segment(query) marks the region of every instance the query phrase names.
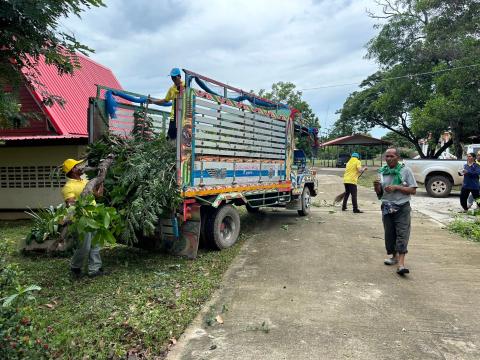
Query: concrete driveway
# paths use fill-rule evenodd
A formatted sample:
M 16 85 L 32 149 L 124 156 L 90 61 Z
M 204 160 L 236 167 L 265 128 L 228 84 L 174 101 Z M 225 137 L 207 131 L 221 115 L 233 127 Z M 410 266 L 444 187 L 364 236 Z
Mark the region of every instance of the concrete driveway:
M 336 194 L 342 191 L 343 186 L 337 176 L 320 175 L 321 190 L 315 207 L 309 218 L 300 218 L 294 213 L 283 211 L 266 211 L 258 215 L 254 226 L 248 230 L 249 238 L 224 280 L 222 287 L 174 347 L 167 359 L 445 359 L 480 359 L 480 245 L 455 236 L 444 230 L 438 222 L 419 212 L 413 213 L 413 229 L 407 261 L 411 274 L 403 278 L 396 275 L 394 268 L 383 265 L 384 251 L 380 210 L 375 195 L 369 190 L 361 188 L 359 194 L 360 205 L 365 214 L 342 212 L 328 205 Z

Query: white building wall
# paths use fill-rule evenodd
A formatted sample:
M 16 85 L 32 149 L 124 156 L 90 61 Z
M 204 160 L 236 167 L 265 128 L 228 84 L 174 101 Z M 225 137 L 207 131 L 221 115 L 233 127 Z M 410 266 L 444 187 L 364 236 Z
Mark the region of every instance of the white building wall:
M 11 147 L 0 147 L 0 210 L 17 210 L 41 208 L 59 204 L 63 201 L 60 190 L 65 181 L 65 178 L 62 172 L 60 177 L 56 177 L 52 176 L 55 168 L 62 164 L 65 159 L 69 158 L 73 158 L 77 159 L 82 157 L 85 151 L 85 146 L 81 145 L 62 145 L 58 146 L 33 146 Z

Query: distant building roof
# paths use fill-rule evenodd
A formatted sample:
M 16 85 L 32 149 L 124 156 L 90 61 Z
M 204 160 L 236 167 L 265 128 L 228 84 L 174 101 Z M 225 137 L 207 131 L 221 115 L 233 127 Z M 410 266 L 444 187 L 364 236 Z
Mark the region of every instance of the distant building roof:
M 46 64 L 42 58 L 37 65 L 38 79 L 49 93 L 62 97 L 65 101 L 64 107 L 56 103 L 49 107 L 41 103 L 42 97 L 39 89 L 29 90 L 41 110 L 47 117 L 55 131 L 47 133 L 25 128 L 8 131 L 0 131 L 0 140 L 23 140 L 27 137 L 38 139 L 45 135 L 45 139 L 60 138 L 87 138 L 87 111 L 89 104 L 88 98 L 96 96 L 96 84 L 119 89 L 123 89 L 112 71 L 106 67 L 81 54 L 77 54 L 81 68 L 75 70 L 72 75 L 65 74 L 61 76 L 55 66 Z
M 360 134 L 356 134 L 354 135 L 346 136 L 337 138 L 320 144 L 320 147 L 332 146 L 349 145 L 363 145 L 367 146 L 378 145 L 385 145 L 387 146 L 392 144 L 387 141 Z

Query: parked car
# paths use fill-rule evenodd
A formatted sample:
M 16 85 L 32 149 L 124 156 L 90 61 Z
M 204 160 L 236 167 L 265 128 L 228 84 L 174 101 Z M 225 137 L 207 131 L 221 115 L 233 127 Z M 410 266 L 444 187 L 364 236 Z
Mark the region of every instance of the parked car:
M 404 160 L 404 164 L 411 169 L 417 182 L 424 184 L 428 194 L 433 197 L 448 197 L 454 185 L 461 185 L 463 181 L 463 176 L 459 175 L 458 171 L 465 164 L 465 160 L 452 160 L 430 159 L 416 159 L 412 160 Z
M 337 160 L 336 167 L 338 168 L 342 168 L 346 167 L 347 162 L 349 161 L 351 156 L 348 154 L 340 154 Z

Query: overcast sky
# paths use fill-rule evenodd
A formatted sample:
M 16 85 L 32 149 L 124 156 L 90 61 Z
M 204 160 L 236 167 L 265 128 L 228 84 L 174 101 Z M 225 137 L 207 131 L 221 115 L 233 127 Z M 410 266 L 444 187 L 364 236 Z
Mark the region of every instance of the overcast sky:
M 378 68 L 374 62 L 364 59 L 366 53 L 365 44 L 377 33 L 373 26 L 375 22 L 367 16 L 366 9 L 377 10 L 374 0 L 257 0 L 253 1 L 213 0 L 192 1 L 184 0 L 106 0 L 107 7 L 90 9 L 83 13 L 82 19 L 72 18 L 61 21 L 63 29 L 73 31 L 79 40 L 96 51 L 90 57 L 110 68 L 126 90 L 154 96 L 163 97 L 171 83 L 168 74 L 171 67 L 185 68 L 246 90 L 268 88 L 276 81 L 291 81 L 300 89 L 347 83 L 358 83 Z M 304 99 L 308 101 L 319 118 L 323 130 L 332 125 L 336 118 L 335 111 L 340 108 L 348 94 L 358 88 L 354 85 L 302 91 Z M 373 135 L 380 135 L 384 131 L 374 131 Z

